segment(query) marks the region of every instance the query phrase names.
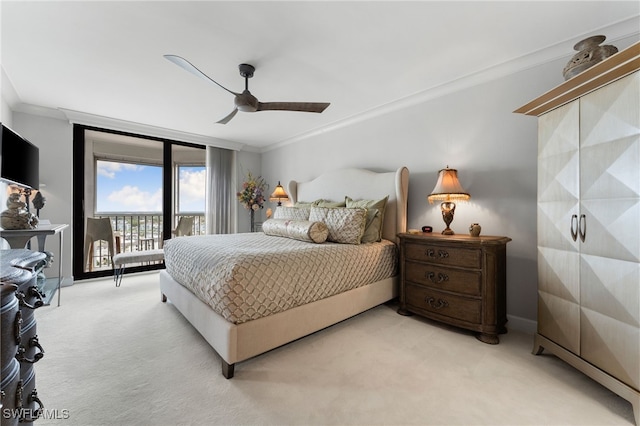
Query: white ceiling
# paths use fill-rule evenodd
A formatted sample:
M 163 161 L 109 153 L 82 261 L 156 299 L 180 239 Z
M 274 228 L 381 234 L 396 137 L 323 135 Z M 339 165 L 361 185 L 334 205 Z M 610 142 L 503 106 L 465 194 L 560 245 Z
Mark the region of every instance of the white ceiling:
M 281 2 L 209 1 L 42 2 L 1 0 L 1 56 L 4 79 L 3 95 L 14 111 L 41 107 L 82 113 L 235 142 L 259 148 L 285 143 L 411 99 L 470 79 L 488 71 L 514 66 L 523 67 L 572 54 L 573 44 L 620 21 L 638 27 L 640 1 L 538 2 L 374 1 L 322 2 L 292 1 Z M 234 91 L 242 91 L 244 82 L 237 69 L 239 63 L 250 63 L 256 67 L 255 77 L 249 81 L 250 91 L 261 101 L 291 101 L 332 102 L 323 114 L 271 111 L 238 114 L 228 125 L 214 124 L 233 110 L 233 95 L 187 72 L 163 58 L 164 53 L 183 56 L 216 81 Z M 624 34 L 606 34 L 609 42 Z

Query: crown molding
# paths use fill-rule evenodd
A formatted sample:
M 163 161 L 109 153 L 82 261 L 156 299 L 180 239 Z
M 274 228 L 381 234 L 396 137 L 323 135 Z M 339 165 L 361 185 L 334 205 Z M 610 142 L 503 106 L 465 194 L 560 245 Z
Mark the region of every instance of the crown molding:
M 104 128 L 137 134 L 157 137 L 202 145 L 218 147 L 238 151 L 243 150 L 246 146 L 245 144 L 197 134 L 185 132 L 154 126 L 123 120 L 86 113 L 62 108 L 59 109 L 71 123 Z
M 637 37 L 640 33 L 638 26 L 639 16 L 634 16 L 622 21 L 581 34 L 546 47 L 526 54 L 503 63 L 487 68 L 421 91 L 403 98 L 329 124 L 320 128 L 294 136 L 263 148 L 261 152 L 266 152 L 349 126 L 423 103 L 513 74 L 564 58 L 569 59 L 575 54 L 573 47 L 576 42 L 594 34 L 607 34 L 606 44 L 611 44 L 623 39 Z

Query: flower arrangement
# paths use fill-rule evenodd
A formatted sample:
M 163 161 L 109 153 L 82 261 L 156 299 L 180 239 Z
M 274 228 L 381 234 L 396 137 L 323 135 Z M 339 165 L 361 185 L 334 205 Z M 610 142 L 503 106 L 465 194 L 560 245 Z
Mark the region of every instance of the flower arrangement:
M 264 193 L 268 190 L 268 185 L 261 176 L 255 177 L 249 172 L 245 181 L 242 186 L 242 191 L 237 193 L 237 198 L 246 209 L 250 209 L 254 211 L 262 208 L 265 201 Z

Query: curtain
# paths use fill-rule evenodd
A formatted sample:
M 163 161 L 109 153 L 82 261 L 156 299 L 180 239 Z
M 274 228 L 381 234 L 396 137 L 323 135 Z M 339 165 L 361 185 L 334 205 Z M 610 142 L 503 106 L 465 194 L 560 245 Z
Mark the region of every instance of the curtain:
M 206 229 L 206 234 L 226 234 L 235 232 L 236 226 L 236 210 L 235 155 L 235 151 L 217 147 L 207 146 L 206 151 L 206 192 L 205 207 Z

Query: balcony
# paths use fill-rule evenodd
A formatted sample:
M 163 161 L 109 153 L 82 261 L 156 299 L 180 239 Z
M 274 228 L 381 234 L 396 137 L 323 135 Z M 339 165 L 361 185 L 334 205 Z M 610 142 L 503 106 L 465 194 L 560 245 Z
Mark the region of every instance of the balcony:
M 96 215 L 95 218 L 103 218 L 107 217 L 111 220 L 112 228 L 114 232 L 114 246 L 116 253 L 131 252 L 161 248 L 163 244 L 163 216 L 159 211 L 150 213 L 121 213 L 106 215 Z M 91 255 L 92 271 L 107 270 L 112 269 L 107 242 L 101 241 L 95 243 Z M 179 218 L 183 216 L 193 216 L 195 220 L 192 231 L 192 235 L 204 235 L 206 231 L 204 214 L 200 212 L 187 212 L 176 215 L 173 229 L 177 225 Z M 127 266 L 141 266 L 141 264 L 133 264 Z M 153 262 L 150 264 L 159 264 L 163 262 Z

